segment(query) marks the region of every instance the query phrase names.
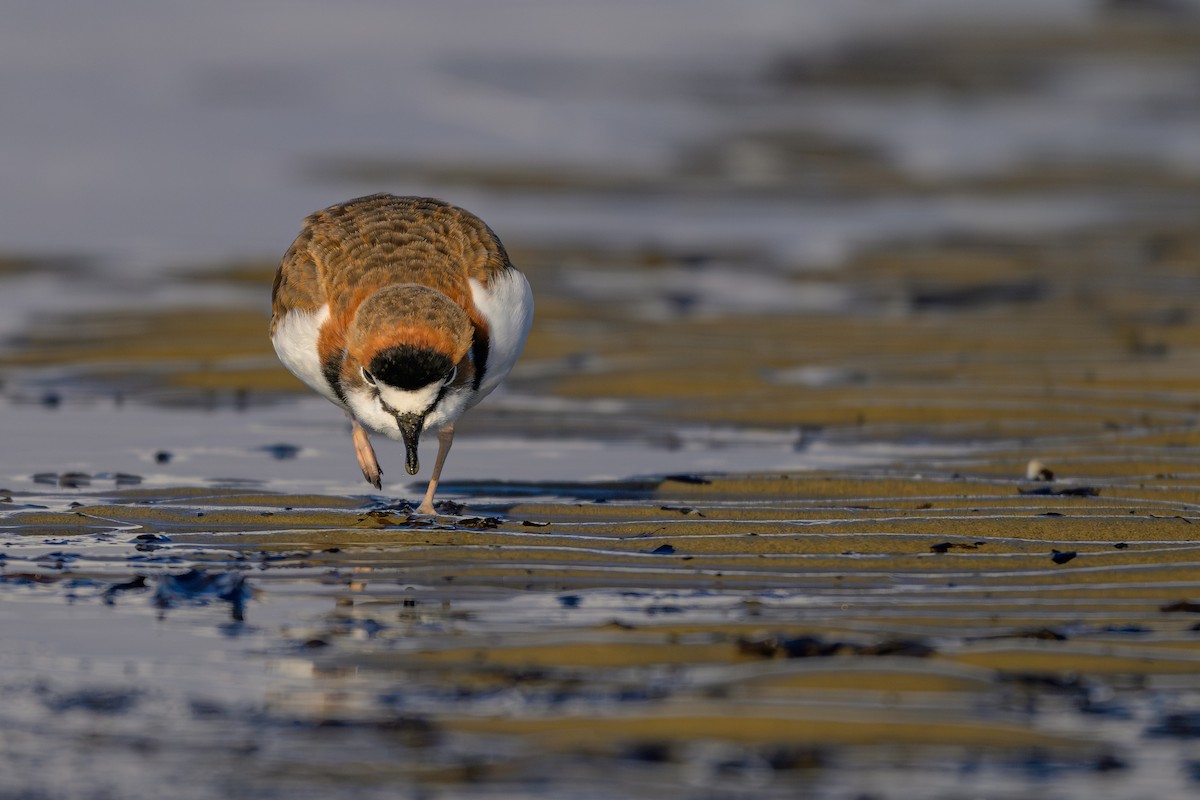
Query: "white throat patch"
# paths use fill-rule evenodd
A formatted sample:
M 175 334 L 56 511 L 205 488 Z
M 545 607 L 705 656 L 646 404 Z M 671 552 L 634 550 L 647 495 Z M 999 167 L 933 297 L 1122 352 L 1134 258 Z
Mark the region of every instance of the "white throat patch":
M 403 390 L 383 384 L 378 385 L 378 396 L 375 390 L 368 387 L 353 389 L 347 392 L 346 401 L 352 413 L 367 428 L 401 442 L 402 437 L 395 415 L 425 415 L 429 413 L 443 385 L 434 383 L 414 390 Z M 383 403 L 391 410 L 385 410 Z
M 386 406 L 396 413 L 401 414 L 416 414 L 423 415 L 431 408 L 442 388 L 442 383 L 435 383 L 413 390 L 402 390 L 380 383 L 378 389 L 380 398 Z

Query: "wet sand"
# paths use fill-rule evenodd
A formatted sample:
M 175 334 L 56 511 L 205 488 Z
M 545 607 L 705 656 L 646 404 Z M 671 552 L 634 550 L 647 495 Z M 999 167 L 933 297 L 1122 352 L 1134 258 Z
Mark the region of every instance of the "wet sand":
M 1200 171 L 1188 166 L 1186 107 L 1163 112 L 1178 76 L 1198 69 L 1196 20 L 1110 12 L 1083 29 L 899 37 L 823 53 L 779 51 L 768 70 L 693 86 L 690 101 L 733 117 L 656 170 L 318 153 L 301 170 L 331 192 L 365 183 L 473 195 L 502 208 L 495 225 L 535 287 L 538 318 L 525 355 L 504 390 L 468 415 L 447 466 L 436 520 L 411 514 L 423 485 L 400 479 L 400 451 L 382 445 L 383 492 L 359 482 L 343 418 L 279 367 L 264 334 L 272 258 L 217 259 L 142 275 L 91 259 L 21 254 L 0 260 L 0 308 L 9 303 L 0 355 L 0 796 L 179 798 L 574 797 L 1058 798 L 1191 797 L 1200 783 L 1200 279 Z M 1161 138 L 1113 123 L 1071 149 L 1090 114 L 1113 109 L 1151 114 Z M 923 149 L 919 121 L 954 144 Z M 45 284 L 61 301 L 30 313 Z M 987 148 L 970 142 L 1004 121 Z M 1052 110 L 1075 97 L 1058 128 Z

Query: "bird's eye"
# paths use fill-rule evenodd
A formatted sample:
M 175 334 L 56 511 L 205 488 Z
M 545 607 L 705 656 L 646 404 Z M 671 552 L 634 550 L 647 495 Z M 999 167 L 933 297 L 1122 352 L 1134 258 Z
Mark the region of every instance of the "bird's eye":
M 362 376 L 367 383 L 373 386 L 376 385 L 376 380 L 372 373 L 368 371 L 364 366 L 361 370 Z
M 443 380 L 443 384 L 447 385 L 451 384 L 454 380 L 457 374 L 457 365 L 451 369 L 451 370 L 446 376 Z

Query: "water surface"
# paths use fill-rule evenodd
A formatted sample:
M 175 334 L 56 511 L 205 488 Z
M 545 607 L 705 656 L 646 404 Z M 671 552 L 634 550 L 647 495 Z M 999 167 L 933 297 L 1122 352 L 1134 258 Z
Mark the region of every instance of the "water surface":
M 1200 513 L 1200 368 L 1197 109 L 1200 33 L 1194 3 L 762 3 L 625 5 L 568 14 L 555 5 L 454 3 L 400 12 L 385 4 L 235 5 L 188 12 L 128 1 L 105 9 L 65 2 L 15 8 L 0 36 L 5 85 L 8 206 L 0 217 L 0 722 L 0 796 L 83 798 L 300 797 L 1192 797 L 1200 779 Z M 525 355 L 504 388 L 466 418 L 449 460 L 437 519 L 411 516 L 422 486 L 401 473 L 399 450 L 382 443 L 383 490 L 360 481 L 343 416 L 280 369 L 265 337 L 270 274 L 304 214 L 336 200 L 378 190 L 445 196 L 482 214 L 535 285 L 539 315 Z

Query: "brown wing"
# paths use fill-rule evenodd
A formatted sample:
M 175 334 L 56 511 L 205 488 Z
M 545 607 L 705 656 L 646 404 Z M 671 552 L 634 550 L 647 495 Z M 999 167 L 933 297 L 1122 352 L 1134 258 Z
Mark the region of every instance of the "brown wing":
M 294 310 L 314 312 L 326 302 L 326 296 L 318 275 L 317 267 L 308 248 L 308 243 L 311 239 L 311 232 L 306 228 L 296 239 L 283 257 L 275 275 L 272 292 L 272 316 L 270 332 L 273 337 L 279 323 L 288 312 Z
M 498 238 L 481 220 L 466 211 L 434 199 L 380 194 L 348 201 L 317 212 L 307 219 L 307 248 L 314 258 L 324 293 L 337 305 L 357 306 L 362 290 L 371 291 L 395 283 L 416 283 L 439 290 L 466 308 L 470 307 L 468 277 L 488 282 L 495 272 L 508 268 L 508 257 Z

